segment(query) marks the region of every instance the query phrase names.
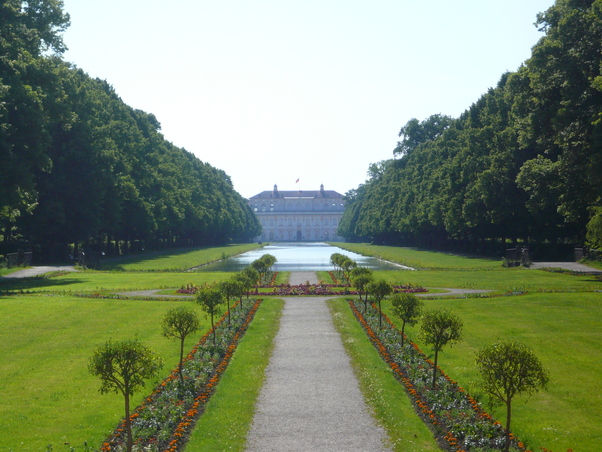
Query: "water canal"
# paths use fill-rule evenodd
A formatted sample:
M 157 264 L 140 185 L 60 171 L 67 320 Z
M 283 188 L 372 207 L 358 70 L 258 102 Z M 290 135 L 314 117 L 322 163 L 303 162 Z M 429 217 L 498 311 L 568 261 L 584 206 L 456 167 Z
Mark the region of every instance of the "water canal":
M 382 261 L 376 258 L 365 256 L 323 243 L 315 243 L 274 243 L 229 259 L 202 267 L 197 271 L 240 271 L 265 254 L 270 254 L 276 257 L 277 261 L 273 268 L 274 271 L 325 271 L 332 270 L 332 265 L 329 257 L 336 252 L 347 256 L 357 262 L 358 266 L 368 267 L 374 270 L 401 270 L 410 268 Z

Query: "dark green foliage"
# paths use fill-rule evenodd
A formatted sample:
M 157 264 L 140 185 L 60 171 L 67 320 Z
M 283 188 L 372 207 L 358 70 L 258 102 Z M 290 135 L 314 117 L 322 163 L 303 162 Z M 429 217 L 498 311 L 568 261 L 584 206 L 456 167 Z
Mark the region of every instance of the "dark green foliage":
M 533 49 L 532 57 L 516 72 L 502 75 L 498 85 L 487 92 L 456 119 L 435 115 L 421 122 L 413 118 L 399 131 L 402 138 L 394 152 L 400 157 L 376 173 L 372 170 L 369 181 L 345 195 L 346 209 L 338 231 L 349 240 L 369 239 L 377 243 L 420 245 L 445 249 L 463 242 L 472 244 L 474 251 L 502 251 L 507 240 L 528 242 L 532 244 L 559 243 L 583 245 L 589 222 L 590 242 L 596 244 L 597 216 L 602 203 L 602 13 L 599 1 L 558 0 L 549 10 L 538 16 L 537 24 L 546 34 Z
M 406 324 L 414 326 L 417 323 L 424 303 L 414 295 L 409 293 L 402 293 L 400 294 L 394 294 L 391 300 L 393 313 L 402 320 L 401 339 L 401 348 L 404 344 L 405 328 Z
M 91 78 L 82 71 L 61 60 L 59 56 L 43 57 L 43 50 L 63 51 L 64 47 L 59 33 L 69 24 L 68 15 L 62 13 L 62 2 L 55 0 L 28 2 L 9 0 L 0 6 L 0 155 L 0 228 L 5 240 L 16 239 L 24 240 L 48 257 L 63 257 L 81 247 L 110 254 L 166 247 L 223 244 L 231 240 L 248 240 L 260 232 L 260 224 L 243 199 L 233 188 L 230 178 L 222 171 L 202 162 L 186 150 L 174 146 L 161 135 L 159 122 L 154 116 L 125 105 L 107 82 Z

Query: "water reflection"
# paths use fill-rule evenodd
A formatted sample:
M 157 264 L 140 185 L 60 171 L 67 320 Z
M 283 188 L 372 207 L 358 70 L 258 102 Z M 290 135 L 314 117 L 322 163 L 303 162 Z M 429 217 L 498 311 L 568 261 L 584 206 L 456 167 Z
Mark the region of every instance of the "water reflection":
M 376 270 L 398 270 L 406 268 L 374 258 L 365 256 L 322 243 L 274 243 L 229 259 L 202 267 L 197 271 L 240 271 L 264 254 L 272 254 L 278 259 L 273 268 L 274 271 L 324 271 L 333 270 L 330 261 L 330 256 L 335 253 L 339 253 L 348 256 L 360 266 L 366 267 Z

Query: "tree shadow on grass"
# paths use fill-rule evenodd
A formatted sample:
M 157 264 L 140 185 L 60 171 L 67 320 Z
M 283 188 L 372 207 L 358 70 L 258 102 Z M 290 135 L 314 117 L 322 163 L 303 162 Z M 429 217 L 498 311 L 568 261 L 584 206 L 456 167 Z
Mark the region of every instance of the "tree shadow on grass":
M 8 278 L 0 278 L 0 293 L 5 292 L 25 292 L 42 288 L 47 288 L 51 290 L 54 288 L 59 288 L 71 285 L 76 283 L 80 284 L 84 281 L 80 278 L 51 278 L 40 276 L 35 277 L 10 279 Z

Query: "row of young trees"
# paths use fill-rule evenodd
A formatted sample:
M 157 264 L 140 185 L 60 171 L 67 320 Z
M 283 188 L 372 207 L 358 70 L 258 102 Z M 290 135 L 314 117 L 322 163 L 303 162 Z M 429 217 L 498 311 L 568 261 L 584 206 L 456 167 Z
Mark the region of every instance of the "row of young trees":
M 475 362 L 480 379 L 480 387 L 490 398 L 492 405 L 504 405 L 506 409 L 506 417 L 505 430 L 506 438 L 504 450 L 509 451 L 511 440 L 510 436 L 512 404 L 514 398 L 522 393 L 531 394 L 546 386 L 549 380 L 549 375 L 536 355 L 524 344 L 514 341 L 501 340 L 478 351 Z M 409 293 L 393 294 L 390 300 L 393 314 L 402 321 L 400 348 L 404 347 L 406 325 L 415 325 L 420 321 L 419 335 L 422 340 L 434 352 L 433 370 L 431 388 L 436 391 L 439 354 L 445 346 L 450 345 L 462 339 L 463 322 L 457 315 L 446 309 L 432 309 L 424 310 L 424 303 L 414 295 Z M 382 328 L 382 319 L 381 302 L 393 292 L 392 286 L 384 280 L 373 280 L 369 269 L 358 267 L 352 271 L 352 279 L 358 291 L 365 289 L 364 310 L 367 309 L 368 295 L 378 304 L 379 318 L 379 327 Z
M 533 48 L 531 57 L 516 72 L 504 74 L 496 87 L 489 90 L 458 118 L 436 114 L 421 122 L 414 118 L 402 127 L 394 159 L 370 165 L 367 182 L 345 195 L 346 208 L 337 233 L 349 240 L 369 239 L 380 243 L 420 245 L 442 247 L 463 242 L 472 244 L 503 243 L 510 240 L 538 243 L 583 245 L 586 239 L 591 247 L 602 247 L 602 7 L 599 0 L 557 0 L 555 5 L 537 17 L 537 26 L 545 34 Z
M 68 244 L 74 252 L 82 245 L 109 253 L 177 246 L 221 244 L 233 239 L 248 240 L 260 233 L 261 226 L 243 198 L 234 190 L 230 178 L 222 171 L 202 162 L 192 154 L 167 142 L 160 132 L 160 124 L 154 115 L 127 106 L 107 82 L 89 77 L 86 73 L 61 59 L 60 55 L 65 49 L 60 33 L 69 25 L 69 16 L 63 10 L 61 0 L 20 1 L 8 0 L 0 4 L 0 177 L 0 245 L 14 241 L 35 248 L 50 257 L 67 255 Z
M 126 439 L 126 450 L 131 452 L 133 444 L 130 411 L 130 399 L 132 395 L 145 386 L 145 380 L 156 377 L 163 365 L 160 356 L 136 339 L 116 342 L 110 341 L 95 350 L 90 360 L 88 368 L 91 374 L 99 377 L 101 381 L 100 393 L 121 393 L 124 398 L 124 404 Z M 214 347 L 217 340 L 215 324 L 215 316 L 221 312 L 222 305 L 226 302 L 228 315 L 230 312 L 230 300 L 238 298 L 242 306 L 244 293 L 248 295 L 253 286 L 260 284 L 260 274 L 252 265 L 235 274 L 231 278 L 212 286 L 201 287 L 196 291 L 195 300 L 210 319 Z M 185 339 L 200 329 L 201 321 L 195 310 L 188 307 L 177 307 L 169 310 L 162 318 L 160 327 L 164 337 L 177 340 L 179 344 L 179 359 L 178 370 L 180 385 L 184 385 L 183 364 Z

